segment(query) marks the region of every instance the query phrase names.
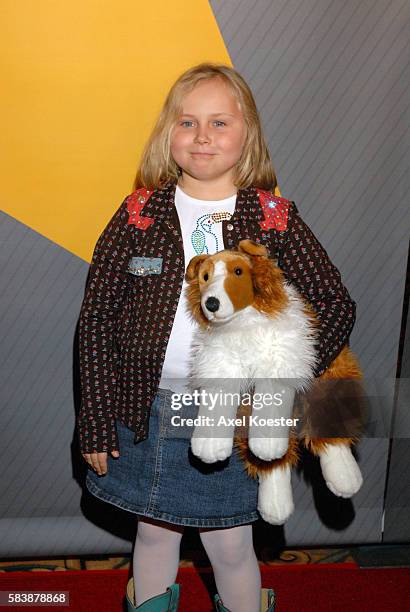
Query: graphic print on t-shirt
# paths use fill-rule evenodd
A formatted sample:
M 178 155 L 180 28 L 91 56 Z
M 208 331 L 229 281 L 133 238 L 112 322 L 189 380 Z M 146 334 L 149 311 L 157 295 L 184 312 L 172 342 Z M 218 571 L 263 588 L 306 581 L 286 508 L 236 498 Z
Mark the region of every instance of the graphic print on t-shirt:
M 212 213 L 208 213 L 201 216 L 197 219 L 195 228 L 191 235 L 191 242 L 196 255 L 214 253 L 223 249 L 223 245 L 220 245 L 217 234 L 214 227 L 216 223 L 220 223 L 224 220 L 229 220 L 232 215 L 228 212 L 216 212 Z
M 201 200 L 187 195 L 177 185 L 175 195 L 175 207 L 179 218 L 184 250 L 185 269 L 192 258 L 198 255 L 211 255 L 226 248 L 223 241 L 223 222 L 231 219 L 235 211 L 236 194 L 220 200 Z M 186 296 L 187 282 L 184 278 L 179 300 L 167 346 L 159 387 L 171 389 L 175 392 L 186 392 L 185 385 L 189 375 L 189 360 L 193 333 L 197 325 L 189 313 Z

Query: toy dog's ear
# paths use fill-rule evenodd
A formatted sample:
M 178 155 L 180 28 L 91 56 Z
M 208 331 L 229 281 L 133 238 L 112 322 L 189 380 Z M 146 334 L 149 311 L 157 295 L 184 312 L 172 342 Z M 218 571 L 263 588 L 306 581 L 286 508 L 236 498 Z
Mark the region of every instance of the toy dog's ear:
M 238 245 L 238 250 L 250 256 L 263 257 L 268 257 L 268 252 L 265 246 L 248 239 L 240 241 Z
M 243 240 L 239 242 L 238 249 L 242 252 L 251 257 L 252 279 L 254 290 L 254 306 L 260 311 L 270 315 L 276 315 L 283 309 L 287 302 L 287 296 L 284 289 L 283 274 L 276 261 L 270 258 L 266 247 L 250 240 Z
M 209 257 L 210 256 L 206 254 L 202 254 L 196 256 L 191 259 L 189 263 L 186 271 L 185 278 L 187 281 L 191 281 L 197 276 L 199 267 L 202 263 L 203 261 Z

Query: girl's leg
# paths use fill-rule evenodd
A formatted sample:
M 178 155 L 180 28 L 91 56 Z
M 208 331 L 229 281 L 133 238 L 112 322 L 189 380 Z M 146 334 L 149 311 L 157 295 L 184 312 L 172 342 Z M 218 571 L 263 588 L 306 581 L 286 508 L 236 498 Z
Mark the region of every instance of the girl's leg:
M 135 603 L 137 607 L 149 598 L 165 592 L 168 586 L 174 583 L 177 575 L 180 555 L 180 543 L 184 529 L 183 527 L 144 517 L 139 517 L 138 522 L 138 527 L 133 556 L 133 573 L 135 589 Z
M 252 523 L 231 528 L 211 529 L 200 529 L 200 537 L 213 568 L 216 586 L 224 606 L 233 612 L 260 612 L 261 578 L 259 565 L 253 546 Z

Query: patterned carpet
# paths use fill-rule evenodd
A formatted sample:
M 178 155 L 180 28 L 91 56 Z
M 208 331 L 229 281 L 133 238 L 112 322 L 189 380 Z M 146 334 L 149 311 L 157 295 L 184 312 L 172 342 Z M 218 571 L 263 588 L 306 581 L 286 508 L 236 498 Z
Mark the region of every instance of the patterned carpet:
M 79 558 L 67 557 L 63 558 L 10 560 L 4 559 L 0 562 L 0 572 L 25 571 L 56 571 L 90 569 L 128 569 L 130 564 L 130 554 L 121 556 L 94 556 Z M 276 564 L 283 565 L 300 564 L 335 563 L 354 562 L 350 549 L 322 548 L 312 549 L 287 549 L 280 552 L 275 556 L 270 555 L 267 550 L 259 551 L 258 558 L 261 564 L 271 565 Z M 202 550 L 181 550 L 180 567 L 194 566 L 209 566 L 209 561 L 206 555 Z

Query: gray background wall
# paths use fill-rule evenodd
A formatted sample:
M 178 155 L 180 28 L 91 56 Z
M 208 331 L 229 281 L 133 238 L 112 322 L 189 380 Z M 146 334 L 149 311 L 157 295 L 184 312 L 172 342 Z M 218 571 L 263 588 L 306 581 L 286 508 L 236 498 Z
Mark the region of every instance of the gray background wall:
M 385 393 L 392 398 L 384 404 L 386 423 L 391 416 L 404 289 L 409 229 L 408 202 L 408 88 L 405 71 L 409 57 L 408 27 L 409 7 L 407 1 L 339 0 L 211 0 L 211 5 L 234 66 L 244 75 L 255 95 L 283 196 L 295 201 L 301 214 L 328 251 L 358 307 L 358 318 L 350 341 L 369 379 L 387 380 Z M 73 432 L 75 389 L 73 338 L 89 265 L 3 213 L 0 224 L 2 375 L 1 394 L 2 426 L 1 438 L 0 557 L 121 552 L 130 551 L 134 520 L 82 496 L 80 484 L 84 474 Z M 306 456 L 304 471 L 293 474 L 296 511 L 283 530 L 288 545 L 381 541 L 389 440 L 385 438 L 363 440 L 357 452 L 366 483 L 352 501 L 337 500 L 321 485 L 316 463 Z M 402 490 L 408 471 L 402 468 L 409 459 L 409 443 L 405 438 L 400 449 L 401 459 L 391 464 Z M 397 485 L 394 489 L 394 506 L 408 504 Z M 392 528 L 390 539 L 401 538 Z M 275 528 L 269 537 L 278 537 Z

